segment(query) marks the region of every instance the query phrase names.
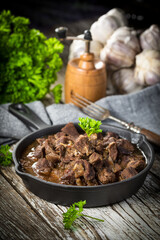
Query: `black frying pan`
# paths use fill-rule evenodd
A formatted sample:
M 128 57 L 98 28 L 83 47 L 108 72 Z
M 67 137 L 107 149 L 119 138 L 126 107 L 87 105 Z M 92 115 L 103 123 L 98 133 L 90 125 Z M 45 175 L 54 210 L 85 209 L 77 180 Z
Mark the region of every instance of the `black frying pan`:
M 11 104 L 9 107 L 9 111 L 20 119 L 28 126 L 37 129 L 36 131 L 28 135 L 19 141 L 15 147 L 13 153 L 13 161 L 14 159 L 16 173 L 21 177 L 24 183 L 28 189 L 41 198 L 56 204 L 64 205 L 68 206 L 75 202 L 82 200 L 86 200 L 87 204 L 86 203 L 85 207 L 91 207 L 102 206 L 112 204 L 118 202 L 127 198 L 136 193 L 143 184 L 147 174 L 152 166 L 154 159 L 154 154 L 153 150 L 151 146 L 143 135 L 134 133 L 128 130 L 122 129 L 114 126 L 106 125 L 102 125 L 101 127 L 103 131 L 111 131 L 116 133 L 120 135 L 120 137 L 125 138 L 137 145 L 144 153 L 146 157 L 147 162 L 147 166 L 139 173 L 135 176 L 127 180 L 122 181 L 104 185 L 94 186 L 78 186 L 64 185 L 45 181 L 38 178 L 22 171 L 19 161 L 24 150 L 29 145 L 37 138 L 56 133 L 56 132 L 60 131 L 64 124 L 52 126 L 49 126 L 46 124 L 26 106 L 22 104 Z M 77 123 L 75 123 L 76 128 L 80 131 L 80 129 Z

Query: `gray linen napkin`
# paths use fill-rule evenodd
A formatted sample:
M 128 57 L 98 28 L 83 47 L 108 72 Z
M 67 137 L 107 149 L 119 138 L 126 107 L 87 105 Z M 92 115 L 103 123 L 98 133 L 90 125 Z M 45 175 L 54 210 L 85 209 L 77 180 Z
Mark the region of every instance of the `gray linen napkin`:
M 112 115 L 122 120 L 129 122 L 134 122 L 135 125 L 145 128 L 154 132 L 160 135 L 160 84 L 156 84 L 156 85 L 146 88 L 138 92 L 130 94 L 123 95 L 109 96 L 102 99 L 96 102 L 99 105 L 108 109 Z M 77 107 L 70 104 L 62 105 L 58 104 L 58 105 L 53 104 L 53 105 L 47 107 L 46 109 L 50 118 L 54 124 L 62 123 L 66 123 L 70 121 L 78 121 L 78 117 L 87 116 L 81 112 Z M 110 124 L 123 127 L 121 125 L 111 120 L 107 119 L 107 120 L 103 121 L 103 124 Z
M 112 115 L 128 122 L 133 122 L 137 125 L 148 129 L 155 132 L 155 133 L 160 134 L 160 84 L 153 85 L 155 86 L 148 87 L 136 93 L 129 94 L 125 95 L 119 95 L 106 97 L 96 102 L 100 105 L 106 108 L 108 108 Z M 49 106 L 45 109 L 44 105 L 40 101 L 37 101 L 27 104 L 44 122 L 48 124 L 52 123 L 53 125 L 70 122 L 70 121 L 77 122 L 79 117 L 86 117 L 86 115 L 80 111 L 81 110 L 72 104 L 54 104 Z M 4 104 L 0 106 L 0 144 L 9 143 L 16 140 L 20 139 L 24 136 L 31 132 L 24 124 L 10 113 L 8 111 L 8 104 Z M 120 126 L 119 124 L 110 120 L 106 120 L 102 123 L 105 123 Z
M 8 108 L 9 104 L 2 104 L 4 105 L 0 105 L 0 144 L 2 144 L 6 143 L 10 144 L 20 139 L 30 133 L 31 133 L 31 130 L 27 128 L 23 122 L 18 119 L 9 112 L 8 113 Z M 50 124 L 52 124 L 51 123 L 48 116 L 47 115 L 44 105 L 39 101 L 35 101 L 28 104 L 25 104 L 34 111 L 45 123 Z

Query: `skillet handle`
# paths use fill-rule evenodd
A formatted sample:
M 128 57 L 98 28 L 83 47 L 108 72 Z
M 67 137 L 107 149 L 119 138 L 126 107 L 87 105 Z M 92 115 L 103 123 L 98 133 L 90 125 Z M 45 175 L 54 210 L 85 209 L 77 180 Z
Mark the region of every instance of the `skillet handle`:
M 27 127 L 31 127 L 35 129 L 36 130 L 48 127 L 49 125 L 43 122 L 32 110 L 22 103 L 14 103 L 10 105 L 9 106 L 9 112 L 10 112 L 24 123 Z

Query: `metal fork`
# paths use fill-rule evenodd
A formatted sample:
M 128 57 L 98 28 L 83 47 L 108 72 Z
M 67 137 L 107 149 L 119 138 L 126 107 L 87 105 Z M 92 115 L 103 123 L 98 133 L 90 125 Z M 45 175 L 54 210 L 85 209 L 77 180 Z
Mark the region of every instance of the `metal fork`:
M 108 118 L 119 123 L 124 126 L 128 129 L 136 133 L 139 133 L 144 134 L 149 141 L 159 146 L 160 146 L 160 136 L 146 129 L 135 126 L 133 122 L 129 123 L 128 123 L 117 118 L 111 115 L 108 109 L 106 109 L 90 101 L 77 93 L 73 93 L 72 91 L 71 96 L 71 100 L 76 106 L 80 107 L 83 112 L 93 118 L 98 120 L 102 121 Z

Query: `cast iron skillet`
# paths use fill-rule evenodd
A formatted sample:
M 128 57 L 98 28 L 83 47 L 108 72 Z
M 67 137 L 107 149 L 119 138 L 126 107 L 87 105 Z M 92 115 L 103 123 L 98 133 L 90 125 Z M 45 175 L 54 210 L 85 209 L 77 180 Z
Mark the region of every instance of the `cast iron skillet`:
M 37 138 L 56 133 L 56 132 L 60 131 L 64 124 L 52 126 L 49 126 L 46 124 L 26 106 L 22 104 L 13 104 L 9 106 L 10 112 L 16 116 L 24 122 L 27 126 L 32 127 L 38 130 L 26 136 L 16 144 L 13 154 L 13 161 L 14 159 L 16 173 L 21 177 L 24 183 L 29 190 L 41 198 L 53 203 L 68 206 L 75 202 L 82 200 L 86 200 L 87 204 L 86 203 L 85 207 L 94 207 L 107 205 L 115 203 L 125 199 L 136 193 L 143 183 L 153 163 L 154 159 L 154 154 L 153 150 L 151 146 L 143 135 L 139 134 L 133 133 L 131 131 L 108 125 L 102 125 L 102 131 L 111 131 L 116 133 L 120 135 L 120 137 L 125 138 L 137 145 L 142 150 L 146 157 L 147 162 L 147 166 L 139 173 L 135 176 L 127 180 L 122 181 L 104 185 L 92 186 L 78 186 L 64 185 L 45 181 L 38 178 L 27 173 L 23 172 L 19 161 L 24 150 L 29 145 Z M 80 129 L 77 123 L 74 123 L 77 129 L 80 131 Z

